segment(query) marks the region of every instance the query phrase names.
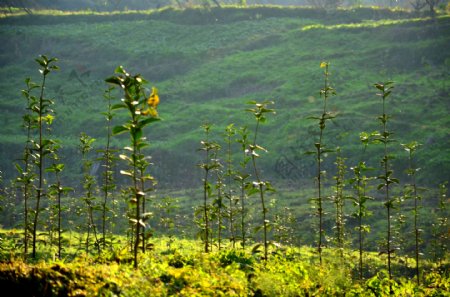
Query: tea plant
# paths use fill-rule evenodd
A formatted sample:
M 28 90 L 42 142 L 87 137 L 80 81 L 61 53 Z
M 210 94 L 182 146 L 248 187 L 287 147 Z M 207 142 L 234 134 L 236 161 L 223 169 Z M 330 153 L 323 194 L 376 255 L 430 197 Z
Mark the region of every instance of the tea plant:
M 146 173 L 149 165 L 148 158 L 141 151 L 149 144 L 143 134 L 143 129 L 150 124 L 159 120 L 157 109 L 160 100 L 157 88 L 152 88 L 151 94 L 147 97 L 143 86 L 146 82 L 142 76 L 138 74 L 133 76 L 127 72 L 121 65 L 115 71 L 115 75 L 106 79 L 106 82 L 119 86 L 124 91 L 124 98 L 121 103 L 112 106 L 112 109 L 127 109 L 129 116 L 129 120 L 123 124 L 114 127 L 112 131 L 114 135 L 128 132 L 130 136 L 130 145 L 124 148 L 129 154 L 122 154 L 118 157 L 127 162 L 129 170 L 122 170 L 121 173 L 131 179 L 131 184 L 128 188 L 129 200 L 130 204 L 134 207 L 134 215 L 130 216 L 129 220 L 133 224 L 135 233 L 133 251 L 134 258 L 133 262 L 134 268 L 138 268 L 138 251 L 141 236 L 144 244 L 147 235 L 144 230 L 147 226 L 145 222 L 151 214 L 142 211 L 145 204 L 145 198 L 147 193 L 153 189 L 152 187 L 147 187 L 146 182 L 155 180 L 152 176 Z M 144 231 L 141 233 L 141 226 Z
M 432 243 L 433 259 L 436 262 L 441 266 L 444 259 L 447 251 L 447 247 L 449 238 L 448 231 L 449 223 L 449 219 L 447 207 L 447 182 L 444 182 L 439 185 L 439 191 L 438 204 L 435 210 L 437 217 L 437 222 L 433 223 L 432 233 L 433 237 Z
M 235 217 L 236 212 L 235 207 L 238 201 L 235 196 L 232 185 L 232 179 L 235 174 L 232 158 L 232 138 L 236 133 L 236 129 L 232 123 L 226 127 L 225 132 L 225 141 L 227 146 L 226 157 L 226 167 L 225 176 L 227 180 L 227 191 L 224 192 L 226 198 L 229 202 L 228 211 L 229 231 L 230 235 L 230 240 L 232 244 L 233 250 L 235 247 L 236 238 Z
M 240 145 L 241 150 L 242 154 L 242 158 L 239 163 L 240 169 L 236 172 L 235 179 L 239 184 L 240 194 L 239 203 L 240 201 L 240 214 L 241 218 L 240 222 L 241 244 L 243 250 L 246 246 L 247 224 L 247 213 L 246 204 L 247 196 L 246 189 L 248 188 L 249 182 L 247 181 L 250 176 L 247 172 L 247 166 L 251 159 L 246 153 L 249 142 L 248 138 L 249 134 L 247 127 L 242 127 L 237 131 L 240 137 L 236 140 Z
M 224 191 L 225 187 L 224 178 L 224 174 L 222 169 L 223 165 L 222 165 L 217 157 L 218 150 L 215 150 L 213 158 L 218 166 L 215 171 L 216 175 L 216 182 L 215 186 L 217 193 L 216 197 L 212 204 L 212 213 L 213 218 L 215 217 L 217 221 L 216 226 L 217 224 L 217 238 L 218 250 L 221 250 L 222 234 L 222 230 L 226 228 L 223 223 L 223 219 L 225 215 L 226 209 L 224 202 Z
M 291 208 L 287 207 L 284 207 L 274 215 L 273 224 L 273 234 L 275 240 L 281 244 L 290 245 L 294 245 L 295 235 L 295 228 L 294 228 L 296 221 L 294 214 Z
M 172 251 L 171 246 L 175 240 L 175 236 L 174 232 L 177 226 L 176 222 L 174 218 L 174 213 L 179 207 L 179 202 L 177 199 L 167 196 L 162 198 L 156 206 L 160 215 L 159 223 L 165 230 L 164 234 L 169 237 L 167 244 L 168 251 Z
M 211 124 L 203 124 L 202 127 L 205 133 L 205 140 L 201 142 L 201 146 L 200 150 L 205 152 L 205 158 L 203 162 L 198 166 L 204 170 L 203 187 L 203 206 L 199 208 L 197 212 L 202 212 L 203 215 L 199 223 L 201 229 L 200 234 L 202 239 L 204 243 L 204 250 L 207 254 L 210 250 L 209 240 L 211 231 L 210 226 L 210 216 L 211 208 L 208 202 L 210 197 L 212 196 L 212 185 L 210 181 L 210 175 L 211 171 L 215 170 L 220 167 L 218 160 L 212 157 L 215 153 L 221 147 L 216 142 L 210 141 L 210 136 Z
M 394 141 L 392 137 L 393 133 L 388 130 L 388 123 L 389 117 L 386 113 L 386 101 L 393 89 L 393 82 L 387 82 L 383 83 L 378 83 L 374 86 L 381 92 L 376 94 L 382 98 L 382 115 L 378 117 L 383 129 L 376 138 L 376 141 L 381 142 L 384 148 L 384 154 L 381 163 L 383 171 L 383 174 L 377 177 L 381 182 L 378 186 L 378 190 L 384 189 L 384 203 L 387 213 L 387 221 L 386 248 L 388 272 L 389 280 L 392 280 L 391 258 L 395 250 L 392 246 L 391 226 L 392 210 L 396 201 L 396 198 L 392 196 L 390 191 L 393 184 L 398 184 L 400 181 L 392 176 L 393 172 L 391 168 L 391 161 L 394 157 L 388 152 L 388 144 Z
M 416 264 L 415 268 L 416 272 L 416 277 L 417 285 L 420 286 L 420 273 L 419 256 L 421 253 L 419 249 L 419 245 L 421 241 L 420 236 L 421 230 L 418 225 L 418 216 L 419 206 L 418 204 L 422 197 L 418 193 L 418 188 L 416 182 L 416 173 L 420 170 L 413 165 L 414 160 L 413 158 L 414 154 L 420 145 L 418 142 L 414 141 L 409 143 L 402 145 L 408 154 L 408 163 L 409 165 L 406 171 L 411 178 L 411 182 L 406 188 L 406 195 L 408 198 L 411 197 L 414 199 L 414 206 L 413 210 L 414 220 L 414 232 L 415 252 L 415 256 Z
M 341 258 L 343 258 L 344 247 L 345 239 L 345 216 L 344 209 L 345 201 L 346 197 L 344 196 L 345 178 L 346 167 L 344 162 L 346 158 L 342 157 L 340 148 L 336 149 L 337 154 L 335 163 L 337 171 L 333 179 L 335 179 L 334 194 L 331 198 L 335 206 L 335 238 L 337 246 L 340 251 Z
M 246 110 L 254 115 L 256 122 L 253 141 L 252 143 L 248 145 L 247 154 L 251 156 L 252 163 L 256 181 L 253 182 L 248 194 L 249 196 L 258 193 L 260 197 L 261 207 L 263 235 L 264 259 L 266 262 L 268 258 L 268 246 L 269 244 L 267 236 L 270 225 L 267 215 L 268 210 L 266 207 L 266 202 L 264 196 L 265 193 L 274 191 L 274 189 L 269 181 L 263 181 L 260 175 L 260 173 L 257 167 L 256 158 L 260 158 L 259 151 L 267 152 L 267 150 L 261 146 L 257 144 L 257 138 L 260 124 L 266 122 L 266 113 L 275 113 L 275 109 L 267 108 L 274 103 L 266 101 L 261 103 L 254 101 L 248 103 L 255 107 Z M 256 250 L 260 245 L 256 245 L 253 250 Z M 260 226 L 256 228 L 257 232 L 262 227 Z
M 318 139 L 315 144 L 316 152 L 307 152 L 310 154 L 314 154 L 316 158 L 317 170 L 316 178 L 317 186 L 317 197 L 312 199 L 316 203 L 317 211 L 317 215 L 319 219 L 318 226 L 318 237 L 317 248 L 319 255 L 320 264 L 322 264 L 322 251 L 324 244 L 325 236 L 325 232 L 323 224 L 324 218 L 324 210 L 323 205 L 324 201 L 323 190 L 323 180 L 326 172 L 323 169 L 323 159 L 326 153 L 335 151 L 327 148 L 324 143 L 324 130 L 325 130 L 327 121 L 335 118 L 335 115 L 327 110 L 327 104 L 329 97 L 336 94 L 334 88 L 330 87 L 329 78 L 330 74 L 329 69 L 329 62 L 322 62 L 319 67 L 324 69 L 324 86 L 320 91 L 320 95 L 323 99 L 323 109 L 321 117 L 309 117 L 310 119 L 314 119 L 318 121 L 320 131 Z
M 107 111 L 102 113 L 104 115 L 107 122 L 106 129 L 107 130 L 106 137 L 106 145 L 104 149 L 98 150 L 102 155 L 99 160 L 103 163 L 103 167 L 104 169 L 102 173 L 103 178 L 103 182 L 101 189 L 103 194 L 102 211 L 102 242 L 103 250 L 106 246 L 107 223 L 112 219 L 107 217 L 107 212 L 112 210 L 107 207 L 110 198 L 114 199 L 113 192 L 116 188 L 116 185 L 114 179 L 114 171 L 115 161 L 117 160 L 116 156 L 117 150 L 111 147 L 112 127 L 112 122 L 114 115 L 112 108 L 112 97 L 111 92 L 115 88 L 110 86 L 104 93 L 104 97 L 107 101 Z M 114 206 L 114 201 L 112 201 L 111 205 Z M 113 225 L 110 221 L 111 229 Z
M 16 163 L 15 165 L 19 175 L 16 179 L 16 184 L 21 184 L 21 189 L 24 205 L 24 254 L 25 259 L 28 254 L 29 233 L 30 229 L 29 214 L 29 199 L 32 197 L 34 188 L 33 186 L 36 175 L 33 168 L 32 151 L 32 132 L 38 126 L 33 114 L 32 108 L 38 99 L 32 95 L 32 90 L 39 87 L 38 85 L 32 82 L 29 77 L 25 81 L 27 88 L 22 91 L 23 96 L 26 98 L 27 102 L 26 108 L 27 112 L 23 117 L 23 126 L 26 130 L 27 139 L 26 140 L 26 144 L 23 152 L 22 165 Z
M 63 245 L 62 247 L 62 235 L 64 231 L 62 228 L 62 212 L 68 208 L 63 207 L 62 204 L 61 198 L 68 193 L 74 189 L 72 188 L 63 186 L 61 182 L 61 174 L 65 167 L 64 163 L 58 163 L 59 157 L 55 154 L 53 158 L 55 162 L 49 167 L 46 171 L 54 173 L 55 177 L 55 182 L 49 186 L 49 191 L 48 193 L 50 197 L 55 196 L 57 201 L 54 207 L 56 211 L 57 223 L 57 256 L 60 260 L 62 256 Z
M 47 195 L 44 188 L 45 182 L 44 175 L 45 165 L 44 163 L 46 158 L 51 152 L 51 147 L 54 141 L 51 139 L 46 137 L 44 127 L 50 127 L 54 119 L 53 112 L 51 107 L 54 103 L 52 100 L 45 98 L 45 89 L 47 76 L 53 71 L 58 70 L 58 66 L 54 65 L 57 60 L 56 58 L 50 58 L 50 59 L 43 55 L 41 55 L 36 61 L 40 67 L 39 71 L 42 77 L 42 81 L 39 87 L 40 97 L 29 96 L 30 104 L 29 106 L 32 112 L 33 122 L 36 122 L 37 140 L 31 140 L 32 145 L 33 157 L 37 171 L 36 200 L 36 204 L 33 213 L 34 215 L 32 227 L 32 257 L 36 259 L 36 251 L 37 233 L 39 221 L 39 217 L 41 210 L 41 200 Z
M 91 231 L 94 238 L 94 245 L 97 249 L 97 251 L 100 255 L 100 243 L 98 238 L 97 229 L 94 218 L 94 209 L 98 208 L 95 206 L 96 195 L 95 197 L 96 189 L 96 184 L 95 177 L 91 173 L 92 165 L 92 161 L 88 158 L 88 154 L 92 149 L 92 145 L 95 141 L 95 139 L 87 135 L 84 132 L 80 134 L 80 151 L 82 156 L 83 168 L 83 187 L 85 191 L 84 197 L 82 199 L 86 205 L 87 222 L 86 226 L 88 227 L 86 229 L 87 233 L 85 243 L 85 249 L 86 253 L 89 253 L 90 241 L 91 235 Z
M 353 185 L 356 197 L 351 198 L 356 209 L 351 215 L 357 219 L 357 227 L 355 228 L 358 232 L 359 265 L 359 279 L 362 280 L 363 276 L 363 263 L 364 241 L 364 234 L 369 233 L 370 231 L 370 226 L 366 224 L 363 224 L 363 219 L 373 214 L 368 210 L 366 202 L 374 199 L 368 195 L 369 191 L 369 181 L 374 178 L 366 176 L 367 171 L 373 170 L 373 168 L 367 166 L 364 161 L 360 161 L 356 166 L 349 168 L 353 171 L 353 176 L 348 182 Z M 370 134 L 366 132 L 360 132 L 360 140 L 363 146 L 362 155 L 363 157 L 370 141 L 370 138 L 376 135 L 376 133 Z

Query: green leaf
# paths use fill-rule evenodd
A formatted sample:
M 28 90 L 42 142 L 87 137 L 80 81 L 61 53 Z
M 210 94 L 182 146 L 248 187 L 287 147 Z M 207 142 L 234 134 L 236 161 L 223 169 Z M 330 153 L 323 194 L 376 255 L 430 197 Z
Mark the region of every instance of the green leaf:
M 113 135 L 117 135 L 129 130 L 130 129 L 122 125 L 120 126 L 116 126 L 112 129 L 112 133 Z
M 124 103 L 118 103 L 120 104 L 116 104 L 111 106 L 111 110 L 115 110 L 124 108 L 128 108 L 127 107 Z
M 74 188 L 70 187 L 62 187 L 62 191 L 65 192 L 75 191 L 74 190 Z
M 261 253 L 260 247 L 261 249 L 262 245 L 263 244 L 259 243 L 257 244 L 253 247 L 251 252 L 252 254 Z
M 150 145 L 146 142 L 140 142 L 137 146 L 138 149 L 140 150 L 144 148 L 149 146 Z
M 119 74 L 123 74 L 127 76 L 129 76 L 129 75 L 125 70 L 123 67 L 124 66 L 118 66 L 114 71 L 114 72 Z
M 376 83 L 378 84 L 374 84 L 375 87 L 380 90 L 383 91 L 384 87 L 384 85 L 380 84 Z
M 140 123 L 141 127 L 143 127 L 153 122 L 160 121 L 160 118 L 148 117 L 150 118 L 147 118 L 139 122 L 139 125 Z
M 112 76 L 112 77 L 107 78 L 106 77 L 105 82 L 118 85 L 122 85 L 122 81 L 117 77 L 116 76 Z
M 16 163 L 14 164 L 16 168 L 19 173 L 19 174 L 23 174 L 23 170 L 20 166 L 20 165 Z
M 132 136 L 135 142 L 137 143 L 141 138 L 143 133 L 142 134 L 142 130 L 139 126 L 139 128 L 132 129 Z

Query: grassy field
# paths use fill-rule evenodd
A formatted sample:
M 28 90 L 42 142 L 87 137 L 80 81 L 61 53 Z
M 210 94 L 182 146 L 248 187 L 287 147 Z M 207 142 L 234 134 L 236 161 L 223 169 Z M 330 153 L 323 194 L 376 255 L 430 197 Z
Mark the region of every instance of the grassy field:
M 29 296 L 36 294 L 43 296 L 236 296 L 343 296 L 387 296 L 389 292 L 389 284 L 384 271 L 385 259 L 375 253 L 365 253 L 365 280 L 357 280 L 357 254 L 346 249 L 342 258 L 337 250 L 330 249 L 325 252 L 323 266 L 317 266 L 317 255 L 312 248 L 305 247 L 299 248 L 286 246 L 272 248 L 270 257 L 267 262 L 262 261 L 258 253 L 253 253 L 249 250 L 233 249 L 229 246 L 224 246 L 220 252 L 215 246 L 213 253 L 206 254 L 201 251 L 201 242 L 183 239 L 155 238 L 150 241 L 154 244 L 153 249 L 140 256 L 140 266 L 138 271 L 131 267 L 124 236 L 115 236 L 115 245 L 111 246 L 100 255 L 87 255 L 71 246 L 66 249 L 62 260 L 52 260 L 54 251 L 48 246 L 40 249 L 39 259 L 31 262 L 23 262 L 13 240 L 20 235 L 20 230 L 1 231 L 2 244 L 0 270 L 0 283 L 4 289 L 21 296 Z M 392 296 L 444 296 L 450 287 L 448 272 L 439 271 L 432 263 L 425 262 L 423 268 L 426 273 L 422 284 L 419 288 L 408 276 L 413 273 L 414 259 L 403 258 L 395 260 L 394 269 L 403 275 L 392 283 L 393 289 Z

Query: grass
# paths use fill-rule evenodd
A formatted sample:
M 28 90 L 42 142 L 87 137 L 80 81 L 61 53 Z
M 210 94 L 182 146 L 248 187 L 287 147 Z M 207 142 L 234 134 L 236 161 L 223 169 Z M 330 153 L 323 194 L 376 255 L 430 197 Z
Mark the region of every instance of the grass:
M 350 296 L 375 296 L 372 290 L 386 290 L 386 283 L 381 274 L 375 273 L 382 270 L 385 259 L 374 253 L 367 253 L 366 257 L 368 264 L 366 274 L 368 278 L 363 282 L 352 281 L 352 271 L 357 256 L 350 251 L 345 252 L 345 266 L 334 250 L 324 250 L 324 267 L 316 266 L 317 256 L 311 247 L 285 247 L 273 249 L 268 261 L 264 263 L 258 254 L 251 254 L 250 250 L 245 251 L 228 249 L 220 252 L 216 250 L 209 254 L 201 253 L 201 245 L 197 241 L 176 239 L 168 245 L 169 238 L 153 238 L 154 249 L 141 256 L 139 270 L 133 270 L 124 246 L 116 245 L 100 257 L 80 254 L 75 259 L 51 260 L 50 253 L 34 263 L 23 262 L 17 253 L 4 258 L 8 251 L 8 243 L 13 237 L 13 231 L 2 230 L 2 260 L 0 264 L 0 282 L 3 288 L 7 288 L 18 294 L 38 293 L 42 296 L 57 296 L 61 294 L 73 296 L 82 294 L 88 296 L 109 296 L 113 294 L 123 296 L 166 296 L 170 295 L 209 296 L 245 296 L 252 295 L 273 296 L 340 295 L 344 293 Z M 397 279 L 395 283 L 396 292 L 393 296 L 406 296 L 403 294 L 417 294 L 423 296 L 433 294 L 444 294 L 449 287 L 448 274 L 438 275 L 427 262 L 425 268 L 429 273 L 422 288 L 415 287 L 411 281 L 405 278 Z M 405 269 L 413 270 L 413 260 L 409 259 Z M 400 269 L 404 264 L 395 260 L 395 268 Z

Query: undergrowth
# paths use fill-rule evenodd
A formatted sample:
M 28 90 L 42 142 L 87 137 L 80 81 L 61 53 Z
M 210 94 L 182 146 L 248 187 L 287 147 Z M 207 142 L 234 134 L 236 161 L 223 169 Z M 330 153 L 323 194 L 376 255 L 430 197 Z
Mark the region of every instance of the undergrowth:
M 338 256 L 339 250 L 326 249 L 323 254 L 324 266 L 316 265 L 317 255 L 312 247 L 283 247 L 272 249 L 267 261 L 263 261 L 259 254 L 251 254 L 250 250 L 228 250 L 214 251 L 207 254 L 202 252 L 200 242 L 192 240 L 157 238 L 152 240 L 155 248 L 140 255 L 139 270 L 133 268 L 131 255 L 124 246 L 117 245 L 100 256 L 90 256 L 82 254 L 73 259 L 52 260 L 51 258 L 42 258 L 34 263 L 26 263 L 10 254 L 5 258 L 6 249 L 2 250 L 2 260 L 0 264 L 0 286 L 19 296 L 97 296 L 301 296 L 384 296 L 389 288 L 387 274 L 383 270 L 362 281 L 352 280 L 352 275 L 357 269 L 356 253 L 345 250 L 346 264 L 342 265 Z M 394 296 L 445 296 L 450 288 L 450 284 L 448 272 L 437 271 L 431 263 L 425 263 L 427 271 L 422 286 L 418 287 L 414 281 L 404 277 L 392 281 Z M 367 255 L 371 268 L 376 270 L 384 265 L 384 259 L 373 252 Z M 401 261 L 395 261 L 395 265 L 402 265 Z M 3 240 L 10 240 L 2 233 Z M 173 241 L 168 249 L 169 240 Z

